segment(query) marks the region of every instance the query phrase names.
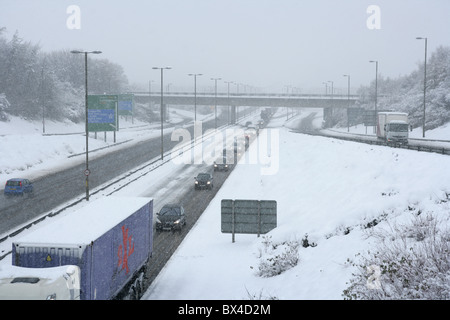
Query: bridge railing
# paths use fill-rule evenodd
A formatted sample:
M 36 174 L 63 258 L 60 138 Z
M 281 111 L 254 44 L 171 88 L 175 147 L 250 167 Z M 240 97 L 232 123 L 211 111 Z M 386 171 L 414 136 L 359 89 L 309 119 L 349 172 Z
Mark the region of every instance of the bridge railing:
M 253 98 L 285 98 L 318 99 L 344 99 L 357 100 L 361 97 L 358 95 L 336 94 L 333 95 L 329 94 L 318 94 L 282 93 L 229 93 L 218 92 L 217 97 L 226 97 Z M 215 97 L 216 95 L 214 92 L 197 92 L 195 95 L 194 92 L 163 92 L 164 96 L 184 96 L 193 97 L 194 95 L 204 97 Z M 141 96 L 149 96 L 149 93 L 150 92 L 129 92 L 129 93 Z M 151 96 L 160 96 L 162 92 L 154 91 L 150 93 Z

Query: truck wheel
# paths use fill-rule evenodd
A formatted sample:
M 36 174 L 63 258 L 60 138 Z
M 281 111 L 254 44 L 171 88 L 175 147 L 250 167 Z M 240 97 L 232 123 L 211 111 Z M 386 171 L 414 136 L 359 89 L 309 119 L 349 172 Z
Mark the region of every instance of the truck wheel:
M 128 297 L 129 295 L 129 300 L 139 300 L 141 295 L 141 285 L 139 279 L 137 279 L 134 284 L 130 287 Z

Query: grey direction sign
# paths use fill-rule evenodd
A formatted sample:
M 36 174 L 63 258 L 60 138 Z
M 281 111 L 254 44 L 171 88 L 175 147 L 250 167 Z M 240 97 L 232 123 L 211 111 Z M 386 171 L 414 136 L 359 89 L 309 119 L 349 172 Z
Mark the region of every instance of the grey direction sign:
M 266 233 L 277 227 L 277 202 L 273 200 L 239 200 L 223 199 L 221 202 L 221 233 L 232 233 L 232 242 L 234 242 L 234 236 L 236 233 L 245 234 L 257 234 L 258 236 Z

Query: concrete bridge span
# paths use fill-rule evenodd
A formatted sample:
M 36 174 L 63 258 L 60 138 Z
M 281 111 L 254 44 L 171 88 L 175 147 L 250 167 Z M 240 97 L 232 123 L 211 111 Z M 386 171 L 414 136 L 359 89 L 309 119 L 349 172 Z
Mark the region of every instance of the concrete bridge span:
M 260 107 L 278 107 L 301 108 L 349 108 L 354 107 L 355 103 L 359 100 L 359 96 L 353 95 L 331 95 L 309 94 L 232 94 L 228 95 L 223 93 L 217 94 L 217 96 L 212 93 L 197 93 L 195 96 L 194 93 L 178 93 L 174 92 L 166 93 L 163 92 L 163 103 L 173 105 L 207 105 L 212 106 L 216 105 L 221 106 L 228 106 L 237 107 L 241 106 Z M 150 101 L 155 104 L 160 104 L 161 96 L 160 92 L 153 92 L 150 94 L 147 92 L 132 92 L 135 97 L 135 101 L 141 103 L 147 103 Z
M 209 93 L 201 93 L 171 92 L 163 93 L 163 113 L 166 105 L 175 105 L 220 106 L 229 107 L 231 123 L 235 123 L 237 107 L 245 106 L 246 107 L 273 107 L 296 108 L 322 108 L 326 125 L 332 125 L 333 121 L 333 109 L 346 109 L 355 108 L 360 97 L 356 95 L 344 95 L 302 94 L 239 94 Z M 135 102 L 144 104 L 151 102 L 152 105 L 161 105 L 161 93 L 159 92 L 131 92 L 134 96 Z

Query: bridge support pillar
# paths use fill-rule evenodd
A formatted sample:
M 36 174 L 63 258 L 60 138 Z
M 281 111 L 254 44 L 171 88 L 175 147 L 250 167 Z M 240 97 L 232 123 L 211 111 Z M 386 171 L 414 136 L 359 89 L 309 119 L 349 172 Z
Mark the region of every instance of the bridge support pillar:
M 231 111 L 230 120 L 231 124 L 236 124 L 236 106 L 231 106 Z
M 333 126 L 334 125 L 333 112 L 333 108 L 324 108 L 323 110 L 323 114 L 324 124 L 325 128 L 328 128 Z
M 161 112 L 163 113 L 159 116 L 161 116 L 164 122 L 165 121 L 167 120 L 167 112 L 168 114 L 167 109 L 168 111 L 167 106 L 166 104 L 163 104 L 161 109 L 161 105 L 158 105 L 158 109 L 157 109 L 154 111 L 161 113 Z

